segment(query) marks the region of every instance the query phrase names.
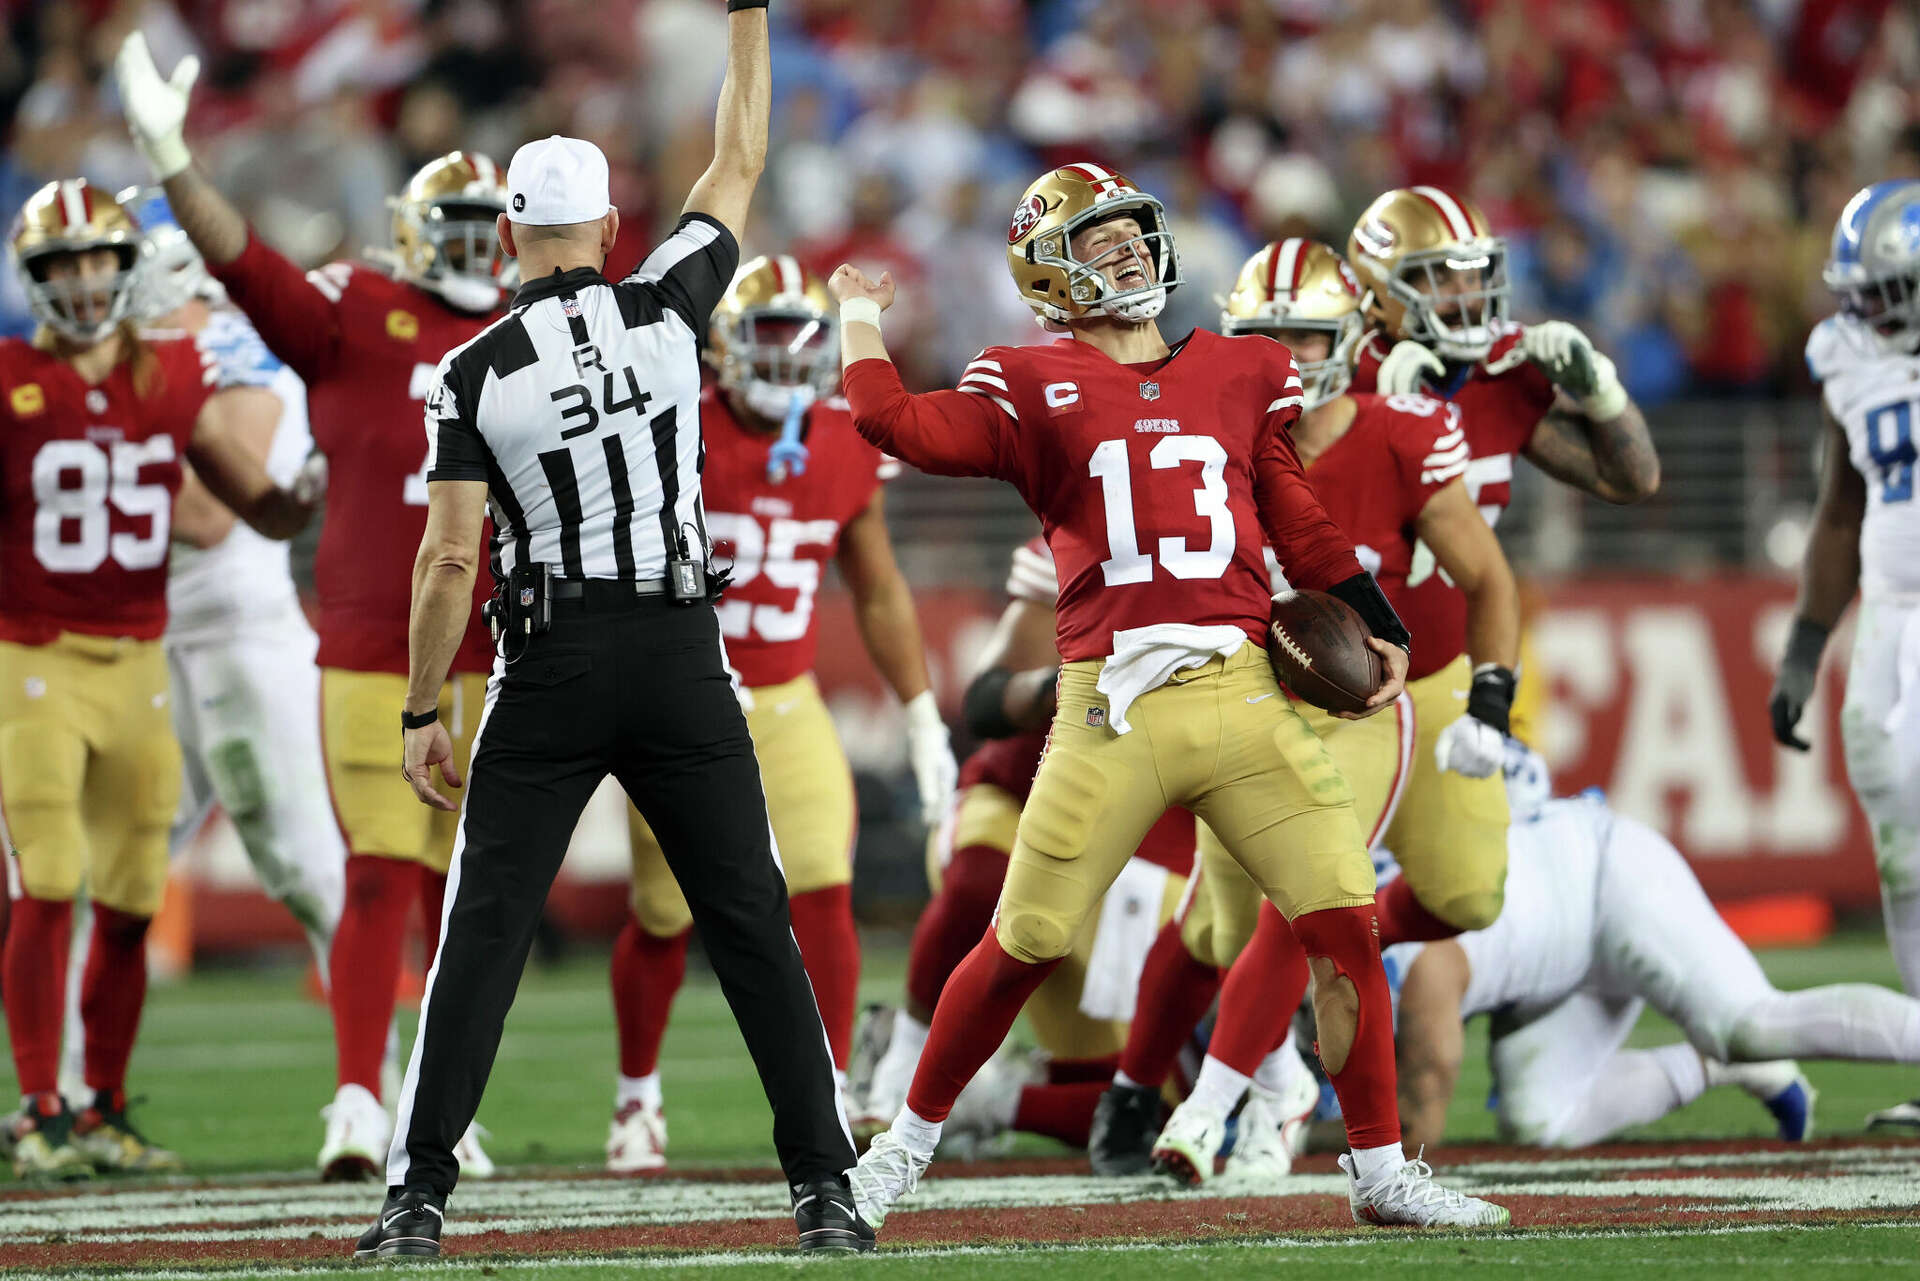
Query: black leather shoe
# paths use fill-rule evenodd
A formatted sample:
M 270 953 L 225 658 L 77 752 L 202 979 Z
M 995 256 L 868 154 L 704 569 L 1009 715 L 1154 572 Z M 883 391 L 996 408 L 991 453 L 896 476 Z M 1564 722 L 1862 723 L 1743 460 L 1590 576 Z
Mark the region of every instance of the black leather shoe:
M 355 1251 L 355 1260 L 422 1258 L 438 1257 L 441 1253 L 440 1240 L 444 1217 L 441 1199 L 426 1189 L 410 1188 L 389 1196 L 374 1224 L 358 1239 Z
M 1153 1168 L 1151 1154 L 1160 1126 L 1161 1098 L 1158 1090 L 1139 1086 L 1116 1085 L 1107 1089 L 1098 1100 L 1089 1138 L 1089 1157 L 1093 1173 L 1102 1176 L 1128 1176 L 1146 1174 Z
M 871 1251 L 875 1248 L 875 1233 L 856 1210 L 849 1186 L 844 1179 L 823 1179 L 791 1187 L 799 1245 L 802 1252 L 849 1253 Z

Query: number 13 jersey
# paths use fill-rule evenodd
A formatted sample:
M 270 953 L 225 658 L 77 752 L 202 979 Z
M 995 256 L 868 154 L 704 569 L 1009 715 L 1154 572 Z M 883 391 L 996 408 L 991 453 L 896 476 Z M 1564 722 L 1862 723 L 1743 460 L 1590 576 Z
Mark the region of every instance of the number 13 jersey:
M 1012 483 L 1039 517 L 1058 572 L 1057 641 L 1063 662 L 1110 657 L 1117 633 L 1160 624 L 1235 625 L 1264 648 L 1272 595 L 1262 546 L 1271 542 L 1293 584 L 1320 589 L 1361 573 L 1350 542 L 1329 519 L 1306 479 L 1288 432 L 1302 405 L 1300 380 L 1289 350 L 1265 337 L 1226 337 L 1198 329 L 1166 360 L 1151 368 L 1119 364 L 1090 345 L 1070 339 L 1030 348 L 989 348 L 969 365 L 956 390 L 906 398 L 886 361 L 859 361 L 848 370 L 847 389 L 862 435 L 895 456 L 936 474 L 993 476 Z
M 1916 432 L 1920 427 L 1920 355 L 1885 352 L 1860 322 L 1836 315 L 1820 323 L 1810 335 L 1806 353 L 1811 374 L 1821 385 L 1825 407 L 1846 433 L 1850 463 L 1864 477 L 1867 499 L 1860 535 L 1860 586 L 1866 599 L 1894 595 L 1920 598 L 1920 506 L 1915 503 Z
M 816 594 L 845 527 L 868 507 L 880 485 L 900 468 L 857 435 L 844 402 L 836 399 L 816 404 L 807 414 L 804 442 L 810 454 L 804 471 L 777 482 L 768 477 L 769 454 L 777 436 L 749 431 L 732 414 L 723 395 L 711 385 L 702 392 L 700 417 L 707 450 L 703 481 L 708 527 L 719 565 L 732 561 L 732 579 L 717 609 L 729 659 L 748 688 L 791 682 L 812 669 L 817 641 Z

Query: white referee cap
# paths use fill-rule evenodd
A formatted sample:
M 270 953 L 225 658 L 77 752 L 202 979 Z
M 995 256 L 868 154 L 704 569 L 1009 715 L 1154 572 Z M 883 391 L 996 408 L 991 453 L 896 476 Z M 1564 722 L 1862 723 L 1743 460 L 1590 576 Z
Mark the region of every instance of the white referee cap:
M 585 223 L 601 218 L 611 209 L 608 162 L 600 149 L 589 141 L 556 135 L 521 146 L 513 155 L 507 175 L 509 220 L 522 225 L 543 226 Z

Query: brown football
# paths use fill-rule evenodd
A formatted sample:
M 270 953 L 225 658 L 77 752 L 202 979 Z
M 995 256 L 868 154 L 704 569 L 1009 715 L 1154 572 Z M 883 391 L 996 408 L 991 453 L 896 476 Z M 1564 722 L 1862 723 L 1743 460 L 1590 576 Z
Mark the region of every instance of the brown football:
M 1340 599 L 1315 590 L 1292 590 L 1274 596 L 1271 607 L 1268 654 L 1278 681 L 1300 700 L 1329 712 L 1360 712 L 1384 680 L 1384 672 L 1379 655 L 1366 643 L 1370 633 L 1356 612 Z

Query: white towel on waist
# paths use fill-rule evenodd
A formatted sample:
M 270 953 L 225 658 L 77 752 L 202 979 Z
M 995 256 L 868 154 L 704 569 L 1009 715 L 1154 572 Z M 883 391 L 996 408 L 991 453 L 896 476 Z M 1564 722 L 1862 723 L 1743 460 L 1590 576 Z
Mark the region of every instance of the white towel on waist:
M 1139 858 L 1131 858 L 1105 893 L 1079 1002 L 1079 1011 L 1091 1019 L 1129 1021 L 1134 1016 L 1138 986 L 1148 953 L 1160 931 L 1160 911 L 1169 874 L 1167 869 Z
M 1234 625 L 1201 626 L 1167 623 L 1114 632 L 1114 651 L 1101 670 L 1096 687 L 1109 701 L 1108 725 L 1119 735 L 1131 730 L 1125 714 L 1135 699 L 1165 683 L 1176 672 L 1201 666 L 1217 656 L 1226 657 L 1250 642 L 1246 631 Z

